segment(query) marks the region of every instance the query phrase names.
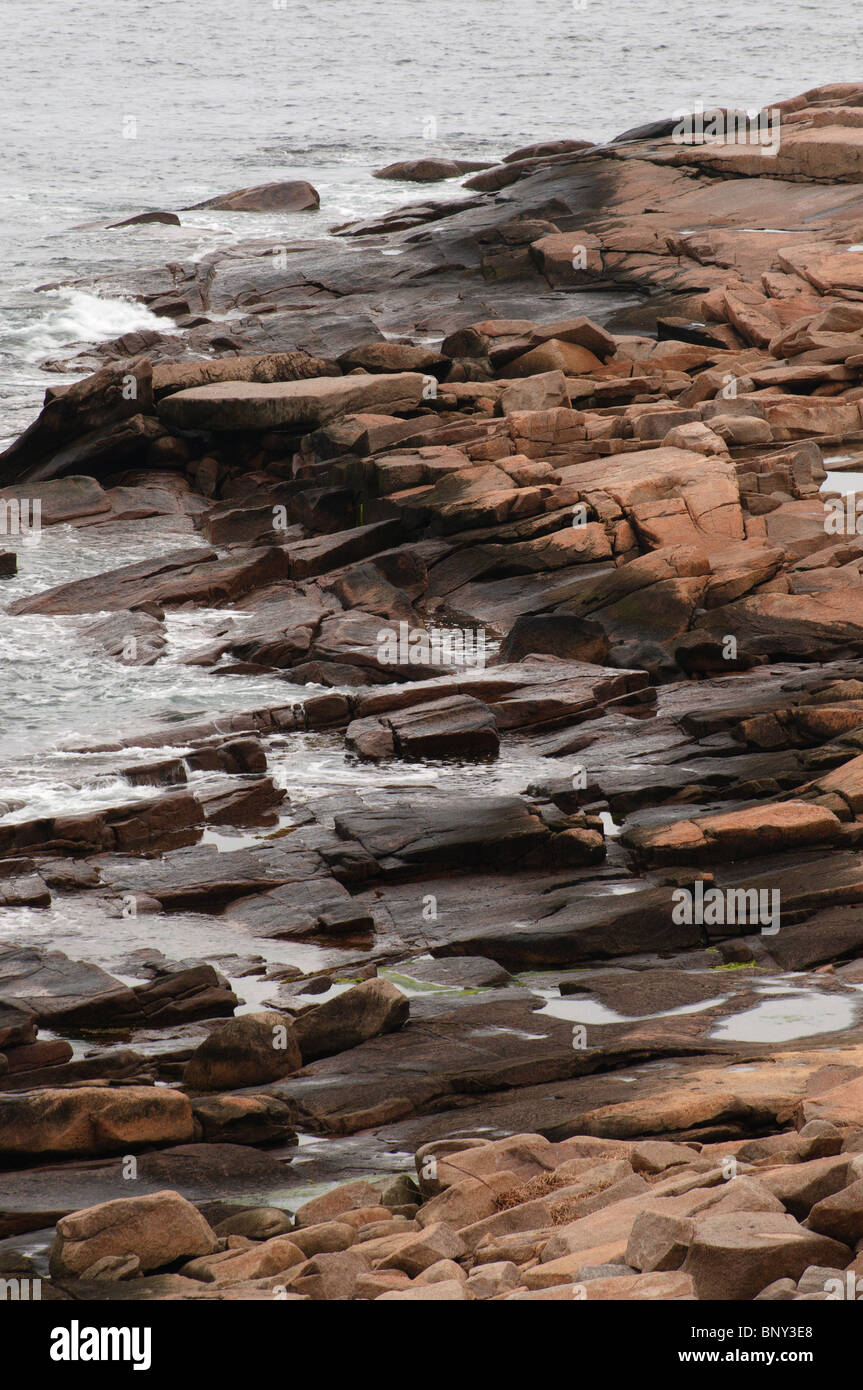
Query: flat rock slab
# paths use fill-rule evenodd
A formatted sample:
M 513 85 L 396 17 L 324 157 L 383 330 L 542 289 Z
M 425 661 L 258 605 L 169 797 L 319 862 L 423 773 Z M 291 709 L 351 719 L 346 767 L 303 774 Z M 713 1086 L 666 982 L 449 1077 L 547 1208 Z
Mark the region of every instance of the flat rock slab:
M 335 816 L 336 832 L 345 839 L 358 841 L 378 862 L 396 857 L 406 864 L 450 864 L 461 867 L 479 863 L 509 863 L 527 853 L 548 838 L 549 832 L 541 820 L 519 797 L 473 798 L 468 802 L 418 808 L 407 803 L 397 803 L 388 811 L 371 810 Z
M 364 893 L 357 898 L 376 904 L 379 928 L 387 918 L 393 936 L 401 945 L 430 951 L 437 957 L 481 956 L 510 970 L 571 965 L 646 951 L 674 952 L 702 945 L 702 927 L 675 922 L 673 888 L 651 885 L 631 892 L 632 882 L 594 869 L 562 875 L 499 872 L 514 867 L 515 854 L 503 845 L 497 871 L 467 875 L 447 873 L 423 878 L 421 883 L 386 882 L 376 886 L 373 899 Z M 423 920 L 423 895 L 435 897 L 437 917 L 432 921 Z M 469 866 L 466 847 L 452 861 L 462 868 Z M 393 833 L 409 824 L 410 814 L 407 810 L 400 823 L 394 815 Z M 469 835 L 466 809 L 461 830 Z M 727 935 L 740 931 L 736 926 L 727 928 Z
M 621 969 L 585 973 L 560 983 L 561 995 L 588 994 L 605 1006 L 624 1016 L 644 1016 L 700 1003 L 723 995 L 734 981 L 724 974 L 715 975 L 711 972 L 693 972 L 660 969 L 644 970 Z
M 36 947 L 0 947 L 0 1035 L 8 1009 L 26 1011 L 43 1026 L 55 1028 L 130 1026 L 142 1023 L 149 1027 L 182 1024 L 185 1020 L 232 1013 L 237 1000 L 208 963 L 161 973 L 155 980 L 132 989 L 94 964 L 70 960 L 64 953 Z M 99 1071 L 100 1059 L 86 1068 L 92 1076 L 108 1075 L 112 1065 L 105 1059 L 106 1072 Z M 86 1070 L 78 1062 L 78 1071 Z
M 424 1111 L 450 1109 L 453 1120 L 465 1098 L 580 1076 L 642 1060 L 646 1056 L 671 1058 L 694 1051 L 719 1053 L 725 1049 L 698 1038 L 698 1027 L 674 1030 L 664 1017 L 651 1029 L 627 1023 L 590 1026 L 587 1048 L 574 1044 L 573 1023 L 536 1010 L 539 999 L 525 991 L 502 990 L 476 999 L 441 996 L 441 1007 L 432 995 L 411 1000 L 411 1021 L 399 1032 L 373 1038 L 346 1052 L 309 1063 L 298 1075 L 268 1085 L 266 1092 L 300 1107 L 299 1126 L 320 1132 L 348 1134 Z
M 310 936 L 338 936 L 366 934 L 374 929 L 374 922 L 365 904 L 356 904 L 345 888 L 334 879 L 327 876 L 300 882 L 290 882 L 267 893 L 242 898 L 232 904 L 228 915 L 231 921 L 241 922 L 256 938 L 303 939 Z
M 790 801 L 756 806 L 739 811 L 732 811 L 695 820 L 679 820 L 658 829 L 626 831 L 622 840 L 633 852 L 640 863 L 651 865 L 667 863 L 713 863 L 723 859 L 735 860 L 786 849 L 802 848 L 837 841 L 842 827 L 836 816 L 824 807 L 801 802 Z
M 78 817 L 72 815 L 21 822 L 8 822 L 0 827 L 0 851 L 12 853 L 35 850 L 68 854 L 95 852 L 100 850 L 131 851 L 187 844 L 197 839 L 202 810 L 197 800 L 186 791 L 171 791 L 158 798 L 86 813 Z
M 139 1011 L 134 991 L 98 967 L 84 962 L 74 962 L 60 951 L 47 951 L 34 947 L 5 946 L 0 949 L 0 1004 L 30 1010 L 40 1022 L 49 1026 L 84 1022 L 94 1025 L 133 1016 Z
M 0 509 L 4 508 L 9 515 L 9 504 L 18 504 L 20 515 L 33 515 L 33 503 L 38 500 L 40 525 L 47 526 L 71 521 L 77 518 L 110 512 L 111 506 L 110 501 L 98 482 L 94 478 L 71 476 L 61 479 L 33 484 L 20 483 L 0 490 Z M 29 502 L 30 512 L 24 514 L 22 506 Z
M 173 428 L 220 430 L 272 429 L 296 426 L 315 428 L 340 415 L 366 411 L 393 413 L 415 409 L 422 401 L 427 378 L 418 373 L 392 373 L 341 377 L 322 377 L 306 381 L 264 383 L 246 382 L 227 382 L 191 388 L 163 398 L 158 407 L 159 417 Z
M 148 560 L 56 587 L 21 600 L 9 607 L 13 613 L 68 614 L 100 612 L 135 608 L 146 602 L 162 605 L 190 602 L 214 607 L 251 590 L 289 577 L 290 563 L 286 552 L 276 546 L 235 553 L 221 560 L 214 551 L 202 548 L 183 551 L 154 560 Z
M 213 846 L 200 846 L 169 853 L 158 859 L 92 860 L 93 865 L 99 870 L 103 884 L 119 894 L 140 894 L 155 898 L 168 910 L 199 909 L 203 907 L 217 907 L 240 897 L 274 888 L 288 882 L 299 882 L 325 873 L 324 865 L 314 852 L 291 852 L 277 847 L 221 852 Z
M 494 962 L 481 957 L 463 957 L 447 959 L 420 958 L 400 963 L 390 973 L 402 978 L 409 984 L 414 981 L 445 989 L 453 988 L 471 990 L 516 982 L 510 974 Z
M 453 695 L 443 699 L 422 704 L 412 709 L 397 711 L 391 715 L 354 721 L 347 729 L 345 737 L 347 747 L 355 750 L 360 756 L 372 759 L 393 756 L 416 758 L 444 756 L 480 757 L 497 756 L 500 740 L 494 715 L 482 702 L 470 696 Z

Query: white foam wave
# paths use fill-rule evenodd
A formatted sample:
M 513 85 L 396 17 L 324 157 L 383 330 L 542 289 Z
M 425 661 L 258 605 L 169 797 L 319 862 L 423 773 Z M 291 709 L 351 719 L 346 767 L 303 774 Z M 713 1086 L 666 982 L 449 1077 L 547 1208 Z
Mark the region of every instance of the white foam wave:
M 68 347 L 73 343 L 98 343 L 135 331 L 152 330 L 167 334 L 180 332 L 171 320 L 156 315 L 139 302 L 117 297 L 104 297 L 82 289 L 65 287 L 43 292 L 50 304 L 43 317 L 10 335 L 20 337 L 23 353 L 28 361 L 36 361 L 49 354 Z

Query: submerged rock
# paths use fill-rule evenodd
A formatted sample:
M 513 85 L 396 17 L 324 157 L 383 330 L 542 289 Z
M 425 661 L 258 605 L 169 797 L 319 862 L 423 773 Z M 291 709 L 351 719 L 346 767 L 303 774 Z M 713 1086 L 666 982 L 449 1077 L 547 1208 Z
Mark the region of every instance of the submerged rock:
M 318 209 L 320 205 L 320 196 L 310 183 L 300 180 L 275 182 L 244 189 L 217 196 L 190 206 L 189 210 L 204 208 L 229 211 L 276 211 L 293 212 Z

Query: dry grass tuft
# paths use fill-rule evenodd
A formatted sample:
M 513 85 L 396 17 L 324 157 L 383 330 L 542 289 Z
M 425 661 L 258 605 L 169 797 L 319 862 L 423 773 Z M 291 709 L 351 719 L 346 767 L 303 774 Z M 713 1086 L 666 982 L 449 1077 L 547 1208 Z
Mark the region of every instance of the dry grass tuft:
M 558 1189 L 572 1184 L 570 1180 L 552 1171 L 536 1175 L 526 1182 L 518 1185 L 497 1196 L 495 1206 L 497 1211 L 507 1210 L 526 1202 L 545 1196 Z

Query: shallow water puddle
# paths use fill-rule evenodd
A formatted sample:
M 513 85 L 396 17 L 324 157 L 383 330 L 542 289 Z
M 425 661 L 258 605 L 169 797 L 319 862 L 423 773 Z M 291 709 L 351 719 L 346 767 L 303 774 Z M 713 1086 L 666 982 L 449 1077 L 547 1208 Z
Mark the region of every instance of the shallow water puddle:
M 501 1035 L 513 1036 L 525 1040 L 546 1040 L 549 1035 L 545 1033 L 531 1033 L 525 1030 L 517 1029 L 504 1026 L 492 1026 L 485 1028 L 471 1029 L 469 1036 L 474 1037 L 489 1037 Z
M 678 1016 L 701 1013 L 725 1002 L 726 996 L 720 995 L 702 1001 L 653 1014 L 627 1016 L 622 1015 L 592 999 L 579 997 L 551 998 L 538 1013 L 575 1022 L 589 1024 L 602 1024 L 640 1022 L 656 1018 Z
M 710 1034 L 711 1039 L 739 1042 L 785 1042 L 790 1040 L 843 1030 L 852 1027 L 857 1021 L 860 1009 L 855 999 L 841 996 L 801 990 L 794 993 L 783 991 L 783 998 L 772 997 L 753 1007 L 719 1022 Z

